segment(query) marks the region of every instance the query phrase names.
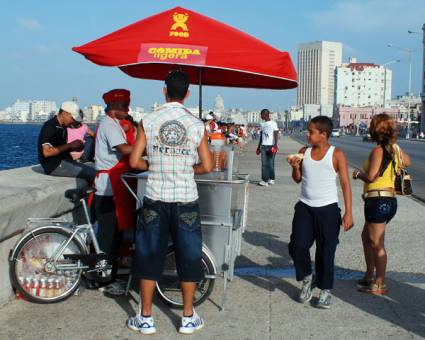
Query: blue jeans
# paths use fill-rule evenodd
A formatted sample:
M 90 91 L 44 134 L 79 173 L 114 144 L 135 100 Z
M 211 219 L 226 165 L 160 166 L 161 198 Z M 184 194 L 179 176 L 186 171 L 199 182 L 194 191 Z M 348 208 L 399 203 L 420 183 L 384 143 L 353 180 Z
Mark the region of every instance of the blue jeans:
M 271 152 L 272 145 L 268 146 L 267 146 L 262 145 L 261 148 L 262 175 L 261 176 L 264 182 L 268 182 L 270 180 L 274 180 L 275 178 L 275 172 L 274 168 L 275 158 L 275 154 Z
M 143 206 L 140 212 L 135 239 L 136 246 L 134 255 L 132 272 L 135 277 L 143 279 L 158 281 L 161 277 L 168 248 L 168 242 L 170 234 L 174 245 L 177 271 L 180 281 L 187 282 L 198 282 L 202 280 L 203 276 L 201 265 L 202 257 L 202 240 L 201 225 L 198 202 L 196 201 L 188 203 L 170 203 L 159 201 L 155 201 L 145 197 L 143 201 Z
M 364 210 L 365 220 L 370 223 L 389 223 L 390 221 L 395 215 L 397 211 L 397 201 L 395 197 L 374 197 L 370 198 L 366 198 L 364 205 Z
M 71 160 L 62 160 L 58 167 L 48 174 L 52 176 L 64 177 L 68 177 L 81 178 L 86 180 L 89 184 L 92 184 L 96 176 L 96 171 L 94 167 Z

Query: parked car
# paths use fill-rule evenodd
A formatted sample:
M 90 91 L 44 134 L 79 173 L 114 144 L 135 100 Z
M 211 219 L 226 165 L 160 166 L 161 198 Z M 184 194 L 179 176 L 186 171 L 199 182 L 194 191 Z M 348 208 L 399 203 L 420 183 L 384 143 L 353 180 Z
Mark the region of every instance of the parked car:
M 331 133 L 331 137 L 340 137 L 340 130 L 338 129 L 333 129 Z

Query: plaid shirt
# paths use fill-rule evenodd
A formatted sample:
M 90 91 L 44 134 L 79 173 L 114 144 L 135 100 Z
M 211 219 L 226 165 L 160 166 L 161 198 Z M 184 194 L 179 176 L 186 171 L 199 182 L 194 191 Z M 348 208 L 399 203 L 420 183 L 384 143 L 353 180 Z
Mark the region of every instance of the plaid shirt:
M 147 152 L 149 164 L 149 173 L 146 190 L 146 196 L 151 199 L 166 202 L 191 202 L 198 199 L 197 187 L 194 178 L 194 172 L 193 167 L 199 160 L 197 149 L 200 143 L 204 133 L 204 125 L 199 119 L 195 117 L 181 104 L 177 102 L 170 102 L 165 104 L 155 111 L 147 115 L 143 120 L 143 124 L 147 140 Z

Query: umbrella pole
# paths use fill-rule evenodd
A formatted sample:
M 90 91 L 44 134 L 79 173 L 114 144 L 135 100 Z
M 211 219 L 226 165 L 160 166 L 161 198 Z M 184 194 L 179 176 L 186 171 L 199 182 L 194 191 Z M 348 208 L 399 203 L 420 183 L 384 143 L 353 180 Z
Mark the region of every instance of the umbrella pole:
M 199 71 L 199 119 L 202 119 L 202 68 L 200 68 Z

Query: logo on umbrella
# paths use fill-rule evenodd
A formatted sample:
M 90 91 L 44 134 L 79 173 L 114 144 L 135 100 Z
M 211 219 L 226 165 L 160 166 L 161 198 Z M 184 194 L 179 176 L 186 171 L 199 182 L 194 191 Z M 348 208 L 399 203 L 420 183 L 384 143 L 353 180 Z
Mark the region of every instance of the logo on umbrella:
M 180 13 L 174 12 L 173 17 L 174 23 L 171 27 L 170 32 L 170 36 L 181 37 L 185 37 L 185 38 L 189 37 L 189 35 L 188 28 L 186 23 L 188 19 L 189 15 L 186 13 Z

